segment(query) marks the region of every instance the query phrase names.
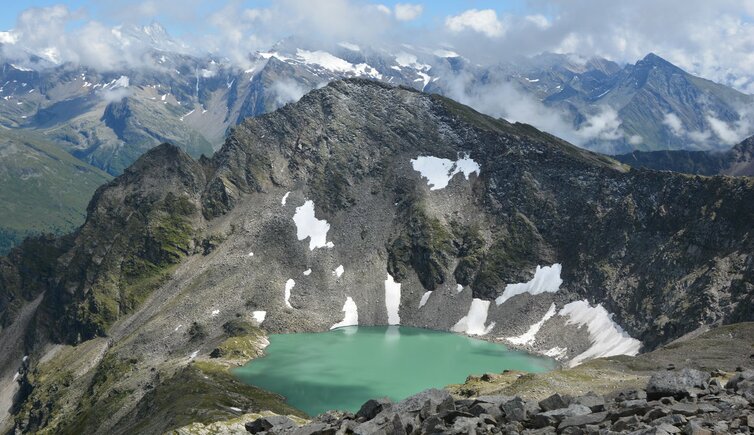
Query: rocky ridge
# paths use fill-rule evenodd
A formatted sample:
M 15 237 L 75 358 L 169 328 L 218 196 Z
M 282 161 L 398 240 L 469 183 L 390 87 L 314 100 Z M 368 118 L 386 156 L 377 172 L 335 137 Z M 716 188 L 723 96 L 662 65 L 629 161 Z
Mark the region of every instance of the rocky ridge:
M 163 145 L 148 152 L 118 178 L 98 190 L 88 209 L 87 221 L 74 235 L 36 245 L 29 242 L 0 261 L 0 337 L 18 344 L 0 358 L 4 382 L 9 382 L 25 354 L 30 356 L 20 375 L 22 393 L 14 413 L 17 430 L 125 432 L 147 424 L 152 432 L 172 429 L 175 421 L 143 418 L 151 402 L 169 403 L 188 381 L 206 375 L 222 387 L 216 397 L 233 396 L 240 386 L 230 381 L 226 364 L 256 356 L 264 345 L 257 328 L 270 332 L 323 331 L 344 320 L 343 305 L 350 298 L 358 308 L 357 324 L 400 324 L 463 332 L 507 342 L 517 336 L 522 345 L 572 363 L 606 355 L 652 349 L 703 326 L 751 319 L 752 245 L 750 235 L 754 188 L 749 178 L 697 177 L 630 169 L 610 159 L 575 147 L 531 127 L 490 118 L 445 98 L 356 78 L 330 84 L 273 113 L 243 122 L 214 156 L 196 161 L 175 146 Z M 236 414 L 229 409 L 201 403 L 201 424 Z M 611 331 L 622 347 L 609 347 L 598 339 L 594 329 Z M 416 168 L 426 163 L 441 165 L 440 177 Z M 397 285 L 397 305 L 391 314 L 388 301 Z M 86 364 L 71 362 L 80 351 L 90 356 Z M 34 257 L 34 251 L 47 248 L 45 257 Z M 91 400 L 79 402 L 84 390 Z
M 644 389 L 618 391 L 608 396 L 590 394 L 574 397 L 556 393 L 540 401 L 524 400 L 520 397 L 498 396 L 485 396 L 457 399 L 444 390 L 428 390 L 394 404 L 387 399 L 374 399 L 367 402 L 355 414 L 330 412 L 319 416 L 309 423 L 299 426 L 290 418 L 279 416 L 261 417 L 245 424 L 246 431 L 253 434 L 293 434 L 300 435 L 323 434 L 515 434 L 529 435 L 562 434 L 619 434 L 624 433 L 648 435 L 691 434 L 703 435 L 724 434 L 748 434 L 754 432 L 754 371 L 738 372 L 723 386 L 719 377 L 712 378 L 710 373 L 689 369 L 654 373 Z

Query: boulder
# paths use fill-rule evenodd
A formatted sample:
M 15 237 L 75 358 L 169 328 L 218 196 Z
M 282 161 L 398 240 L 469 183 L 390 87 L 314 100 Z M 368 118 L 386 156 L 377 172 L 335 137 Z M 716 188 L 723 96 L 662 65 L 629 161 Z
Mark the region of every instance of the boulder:
M 364 403 L 361 407 L 356 414 L 356 418 L 360 419 L 364 421 L 373 419 L 376 416 L 383 411 L 392 407 L 393 403 L 390 399 L 386 398 L 379 398 L 377 399 L 371 399 Z
M 437 407 L 438 405 L 452 403 L 453 399 L 448 391 L 439 389 L 429 389 L 409 397 L 399 402 L 393 406 L 393 410 L 400 413 L 407 412 L 417 412 L 422 410 L 428 403 L 430 408 L 431 406 Z
M 518 422 L 527 420 L 538 411 L 538 406 L 531 404 L 516 396 L 514 399 L 507 402 L 502 405 L 502 409 L 506 418 L 512 422 Z
M 649 398 L 653 400 L 669 396 L 680 398 L 690 396 L 695 389 L 705 389 L 710 381 L 710 374 L 706 372 L 702 372 L 694 369 L 684 368 L 683 370 L 658 372 L 652 375 L 648 383 L 646 391 Z
M 550 411 L 558 409 L 567 408 L 571 402 L 571 398 L 567 396 L 562 396 L 556 393 L 539 402 L 540 408 L 544 411 Z
M 573 403 L 583 405 L 588 407 L 594 412 L 600 412 L 605 410 L 605 401 L 604 397 L 597 395 L 593 393 L 588 394 L 583 396 L 579 396 L 573 399 Z
M 600 423 L 607 418 L 607 412 L 599 412 L 601 413 L 596 413 L 581 415 L 570 416 L 563 419 L 559 425 L 557 430 L 562 430 L 568 427 L 577 427 Z
M 278 431 L 290 429 L 297 427 L 296 422 L 285 416 L 270 416 L 266 417 L 262 417 L 245 424 L 246 431 L 253 434 L 273 430 Z

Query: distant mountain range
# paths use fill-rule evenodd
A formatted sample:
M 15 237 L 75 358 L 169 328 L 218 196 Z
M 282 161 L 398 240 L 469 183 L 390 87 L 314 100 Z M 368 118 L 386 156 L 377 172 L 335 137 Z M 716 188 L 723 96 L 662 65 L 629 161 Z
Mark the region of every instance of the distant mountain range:
M 185 46 L 169 37 L 161 26 L 156 25 L 121 28 L 123 40 L 151 48 L 141 62 L 113 71 L 99 71 L 83 65 L 55 64 L 32 53 L 25 60 L 0 58 L 0 125 L 21 135 L 30 133 L 81 161 L 83 166 L 118 175 L 148 149 L 166 141 L 177 145 L 193 156 L 210 155 L 224 143 L 227 132 L 245 118 L 270 112 L 337 78 L 363 77 L 449 96 L 489 114 L 529 123 L 586 148 L 614 154 L 672 149 L 691 150 L 725 150 L 749 134 L 747 105 L 754 99 L 733 89 L 691 75 L 652 53 L 633 65 L 623 65 L 601 58 L 585 59 L 569 55 L 547 54 L 490 65 L 478 65 L 449 50 L 403 46 L 388 48 L 361 47 L 347 43 L 319 48 L 300 38 L 286 38 L 267 51 L 250 53 L 248 65 L 241 67 L 224 58 L 187 55 Z M 36 179 L 44 191 L 52 189 L 53 180 L 44 176 Z M 88 185 L 81 192 L 79 216 L 92 190 Z M 18 234 L 3 217 L 0 221 L 0 231 Z M 0 157 L 0 172 L 12 164 L 3 153 Z M 14 155 L 25 152 L 26 148 L 17 148 Z

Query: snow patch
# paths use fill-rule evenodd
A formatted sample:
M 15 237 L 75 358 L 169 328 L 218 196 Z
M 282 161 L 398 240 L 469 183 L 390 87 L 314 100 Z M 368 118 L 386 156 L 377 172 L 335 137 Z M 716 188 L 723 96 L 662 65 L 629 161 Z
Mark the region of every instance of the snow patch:
M 344 266 L 342 265 L 340 265 L 332 272 L 335 277 L 338 278 L 344 273 Z
M 557 292 L 563 281 L 560 277 L 562 268 L 561 264 L 557 263 L 550 266 L 537 266 L 534 277 L 529 281 L 525 283 L 509 284 L 506 287 L 502 295 L 495 299 L 497 306 L 502 304 L 514 296 L 525 293 L 529 293 L 535 295 L 547 292 L 553 293 Z
M 259 324 L 260 324 L 265 321 L 266 315 L 266 311 L 260 311 L 253 311 L 252 314 L 253 319 Z
M 554 347 L 544 352 L 544 355 L 549 357 L 556 358 L 560 358 L 564 357 L 567 353 L 568 348 Z
M 388 272 L 385 282 L 385 303 L 388 319 L 388 325 L 399 325 L 400 323 L 399 311 L 401 292 L 401 284 L 395 282 L 393 277 Z
M 357 306 L 350 296 L 345 299 L 346 300 L 342 310 L 345 313 L 342 321 L 331 326 L 330 330 L 332 329 L 349 326 L 354 326 L 358 325 L 358 310 Z
M 253 252 L 249 252 L 247 256 L 249 257 L 253 257 L 254 255 L 254 253 Z
M 312 51 L 297 49 L 296 56 L 299 60 L 306 64 L 310 64 L 317 65 L 332 72 L 343 73 L 350 73 L 356 75 L 363 75 L 378 79 L 382 78 L 381 74 L 375 69 L 367 64 L 363 63 L 355 65 L 330 53 L 323 51 Z
M 242 409 L 235 407 L 230 407 L 229 409 L 233 410 L 231 411 L 240 412 L 238 413 L 242 412 Z
M 289 195 L 291 192 L 289 191 L 285 193 L 281 200 L 281 205 L 285 206 L 287 201 L 287 199 Z
M 330 248 L 334 246 L 331 242 L 326 242 L 326 237 L 330 227 L 326 220 L 319 220 L 315 218 L 314 204 L 312 200 L 308 200 L 301 206 L 296 208 L 293 218 L 297 228 L 297 236 L 298 240 L 304 240 L 308 237 L 310 239 L 309 246 L 311 251 L 317 248 L 326 247 Z
M 639 353 L 641 342 L 631 337 L 616 323 L 612 320 L 612 316 L 600 303 L 592 308 L 587 300 L 582 300 L 569 303 L 562 308 L 558 314 L 570 317 L 566 324 L 573 324 L 587 327 L 591 343 L 591 347 L 575 357 L 568 363 L 571 368 L 589 359 L 619 355 L 628 355 L 633 356 Z
M 422 308 L 427 302 L 429 298 L 433 292 L 431 291 L 426 291 L 422 296 L 420 300 L 419 307 L 420 308 Z
M 174 332 L 176 332 L 183 326 L 180 324 L 174 328 Z
M 289 301 L 291 295 L 291 291 L 294 287 L 296 282 L 292 279 L 288 279 L 285 284 L 284 297 L 285 305 L 289 308 L 293 308 Z
M 312 271 L 310 267 L 309 269 L 305 270 L 303 273 L 304 276 L 308 276 L 310 275 Z
M 490 301 L 474 298 L 469 308 L 468 314 L 460 319 L 451 329 L 452 331 L 472 335 L 484 335 L 491 331 L 495 324 L 495 322 L 491 322 L 488 326 L 484 326 L 487 318 Z
M 219 315 L 220 312 L 221 311 L 216 309 L 211 312 L 211 317 L 217 317 L 215 316 Z
M 197 351 L 192 352 L 189 357 L 190 359 L 194 359 L 198 356 L 199 352 L 199 350 L 195 350 Z
M 410 161 L 414 170 L 420 173 L 422 177 L 426 178 L 431 190 L 437 190 L 445 188 L 453 177 L 459 173 L 463 173 L 467 181 L 470 174 L 475 172 L 478 176 L 480 172 L 480 166 L 466 154 L 465 156 L 454 161 L 447 159 L 430 156 L 420 156 Z
M 456 289 L 456 290 L 458 293 L 462 292 L 464 288 L 461 284 L 457 284 Z
M 548 310 L 540 321 L 530 326 L 527 332 L 519 336 L 513 337 L 508 337 L 507 340 L 512 343 L 518 345 L 526 345 L 534 343 L 537 334 L 545 322 L 556 314 L 556 307 L 555 303 L 552 303 Z

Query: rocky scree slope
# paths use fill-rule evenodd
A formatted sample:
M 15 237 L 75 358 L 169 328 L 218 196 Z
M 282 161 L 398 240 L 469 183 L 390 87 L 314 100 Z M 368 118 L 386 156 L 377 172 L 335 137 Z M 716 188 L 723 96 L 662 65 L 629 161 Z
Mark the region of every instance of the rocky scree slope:
M 365 80 L 336 81 L 271 114 L 243 121 L 214 156 L 196 161 L 172 145 L 162 145 L 145 154 L 121 176 L 98 190 L 89 206 L 86 223 L 74 234 L 54 241 L 29 241 L 0 261 L 0 337 L 9 345 L 0 362 L 7 383 L 23 358 L 19 396 L 13 411 L 18 430 L 93 431 L 162 430 L 233 414 L 226 399 L 240 388 L 221 367 L 257 356 L 265 344 L 258 325 L 271 332 L 320 331 L 338 324 L 401 324 L 470 333 L 541 351 L 573 364 L 595 357 L 651 349 L 704 325 L 751 319 L 753 182 L 745 178 L 707 178 L 629 169 L 615 161 L 580 149 L 528 126 L 490 118 L 445 98 Z M 196 375 L 218 379 L 219 390 L 181 421 L 149 418 L 146 409 L 167 405 Z M 282 408 L 275 398 L 256 393 L 248 409 Z

